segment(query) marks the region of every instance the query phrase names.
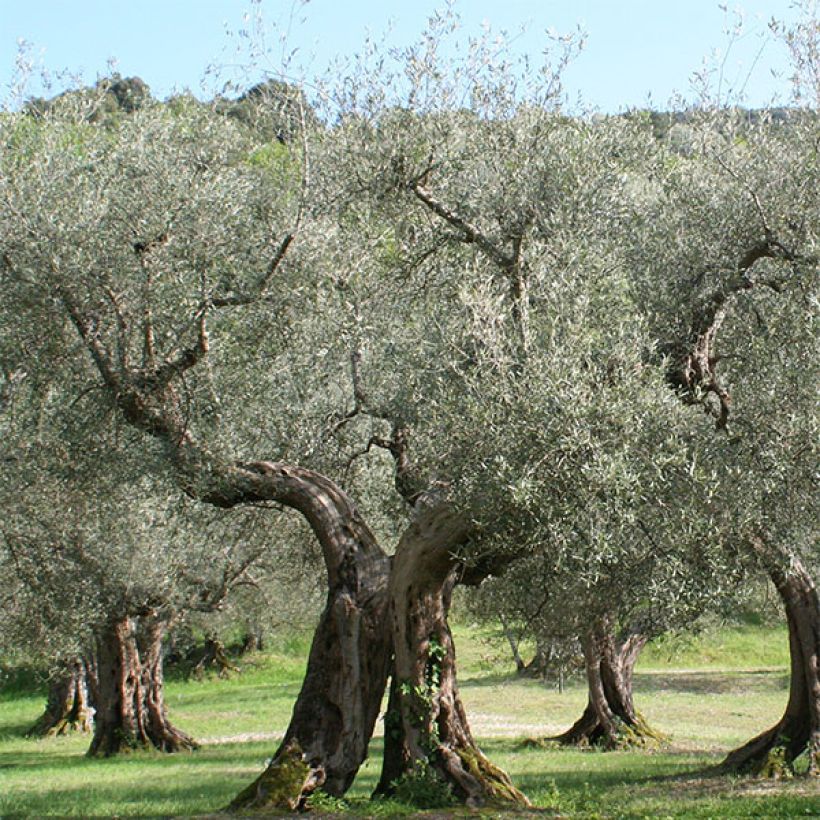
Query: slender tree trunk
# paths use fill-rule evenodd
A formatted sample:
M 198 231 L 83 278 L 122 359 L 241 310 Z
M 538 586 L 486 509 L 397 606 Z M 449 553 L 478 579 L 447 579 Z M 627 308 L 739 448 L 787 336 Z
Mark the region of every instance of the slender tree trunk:
M 473 806 L 495 804 L 529 806 L 526 796 L 517 790 L 506 774 L 491 763 L 477 747 L 472 737 L 457 686 L 454 644 L 447 618 L 457 565 L 452 555 L 453 550 L 465 539 L 466 529 L 457 517 L 440 508 L 422 512 L 401 539 L 395 558 L 390 586 L 395 662 L 394 710 L 398 706 L 402 737 L 401 762 L 405 774 L 431 768 L 450 787 L 455 799 Z M 390 763 L 395 766 L 395 749 Z
M 162 653 L 161 642 L 167 623 L 151 617 L 143 618 L 140 625 L 135 618 L 123 617 L 109 622 L 97 637 L 97 672 L 93 695 L 97 709 L 93 738 L 88 752 L 89 756 L 110 756 L 130 749 L 153 748 L 168 752 L 195 749 L 197 745 L 189 736 L 172 726 L 168 719 L 163 693 Z
M 611 749 L 657 742 L 661 736 L 651 729 L 635 708 L 633 696 L 633 673 L 637 659 L 648 639 L 643 635 L 632 631 L 616 638 L 610 619 L 601 619 L 582 640 L 589 693 L 588 704 L 581 716 L 568 731 L 549 740 L 563 744 L 600 745 Z
M 49 681 L 46 710 L 26 734 L 30 737 L 41 736 L 57 736 L 77 731 L 86 733 L 92 731 L 94 710 L 89 693 L 89 663 L 84 659 L 78 657 L 63 663 L 53 673 Z
M 518 638 L 508 626 L 503 616 L 501 616 L 501 622 L 503 631 L 511 650 L 516 667 L 517 674 L 521 675 L 525 673 L 527 666 L 520 653 L 519 648 L 519 642 Z
M 794 760 L 804 752 L 808 754 L 809 774 L 820 777 L 820 602 L 814 582 L 804 567 L 796 558 L 792 558 L 790 569 L 785 570 L 782 564 L 767 560 L 769 573 L 783 602 L 788 624 L 790 652 L 790 690 L 788 703 L 781 719 L 772 727 L 729 754 L 722 765 L 725 770 L 747 772 L 773 777 L 791 774 Z

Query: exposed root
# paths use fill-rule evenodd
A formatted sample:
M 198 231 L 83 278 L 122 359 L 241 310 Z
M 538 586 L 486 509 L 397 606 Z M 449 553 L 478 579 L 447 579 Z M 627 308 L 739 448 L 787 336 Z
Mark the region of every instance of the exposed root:
M 561 746 L 594 747 L 609 750 L 648 749 L 656 748 L 669 740 L 666 736 L 652 727 L 640 713 L 630 720 L 615 718 L 611 727 L 606 727 L 596 718 L 590 719 L 586 712 L 573 727 L 560 735 L 543 738 L 529 738 L 522 743 L 523 747 L 554 748 Z
M 480 785 L 484 793 L 482 800 L 468 800 L 468 805 L 472 803 L 500 808 L 509 808 L 513 806 L 528 808 L 531 804 L 527 797 L 514 786 L 508 774 L 494 764 L 477 748 L 460 748 L 457 752 L 463 766 Z
M 231 812 L 242 812 L 258 810 L 274 810 L 297 811 L 304 809 L 308 798 L 325 780 L 324 770 L 320 767 L 313 767 L 305 759 L 302 751 L 297 741 L 292 741 L 278 753 L 261 775 L 232 801 L 227 810 Z

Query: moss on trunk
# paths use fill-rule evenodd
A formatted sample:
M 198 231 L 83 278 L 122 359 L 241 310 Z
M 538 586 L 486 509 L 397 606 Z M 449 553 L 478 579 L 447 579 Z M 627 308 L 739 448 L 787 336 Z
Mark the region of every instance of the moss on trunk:
M 304 809 L 306 801 L 312 792 L 324 783 L 324 769 L 310 765 L 297 741 L 292 741 L 282 747 L 260 776 L 232 801 L 227 810 L 231 812 L 262 811 L 296 811 Z

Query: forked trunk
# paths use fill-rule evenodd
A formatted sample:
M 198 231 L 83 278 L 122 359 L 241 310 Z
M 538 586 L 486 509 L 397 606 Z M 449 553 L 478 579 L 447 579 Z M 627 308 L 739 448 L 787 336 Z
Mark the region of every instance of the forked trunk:
M 89 693 L 89 663 L 84 659 L 78 657 L 60 664 L 49 680 L 47 703 L 45 711 L 27 733 L 28 737 L 45 736 L 58 736 L 77 731 L 87 733 L 92 730 L 94 710 Z
M 638 656 L 647 642 L 647 637 L 632 630 L 616 638 L 610 619 L 601 619 L 582 640 L 589 694 L 588 703 L 582 715 L 571 728 L 562 734 L 549 740 L 567 745 L 599 745 L 610 749 L 654 743 L 660 740 L 660 735 L 651 729 L 635 708 L 633 696 L 633 675 Z
M 163 621 L 150 617 L 139 619 L 124 617 L 110 621 L 97 637 L 97 672 L 93 688 L 93 697 L 96 708 L 94 733 L 88 754 L 92 756 L 109 756 L 132 749 L 153 748 L 166 752 L 195 749 L 197 745 L 188 735 L 172 726 L 168 718 L 163 692 L 162 639 L 166 626 Z
M 472 737 L 457 686 L 454 643 L 447 619 L 457 565 L 451 553 L 465 538 L 466 530 L 460 519 L 444 510 L 434 509 L 423 512 L 401 539 L 395 558 L 390 587 L 395 659 L 394 709 L 398 706 L 398 714 L 387 717 L 388 726 L 399 719 L 401 750 L 392 749 L 390 761 L 394 769 L 399 758 L 404 777 L 426 776 L 431 770 L 450 788 L 455 799 L 473 806 L 492 804 L 527 806 L 529 801 L 512 783 L 506 774 L 491 763 L 477 747 Z
M 806 752 L 808 756 L 808 772 L 814 776 L 820 776 L 820 604 L 816 587 L 811 577 L 799 561 L 793 557 L 789 571 L 769 562 L 769 574 L 783 602 L 788 623 L 790 654 L 790 693 L 785 712 L 777 724 L 729 754 L 721 766 L 726 770 L 758 774 L 768 777 L 788 776 L 793 770 L 793 764 L 797 757 Z

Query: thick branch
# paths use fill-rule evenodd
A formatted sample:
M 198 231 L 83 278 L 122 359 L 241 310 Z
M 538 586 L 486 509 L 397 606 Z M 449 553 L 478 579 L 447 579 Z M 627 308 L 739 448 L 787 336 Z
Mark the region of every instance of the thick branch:
M 410 189 L 420 201 L 449 224 L 461 231 L 464 242 L 476 244 L 481 250 L 497 264 L 506 271 L 515 265 L 515 257 L 502 251 L 477 227 L 459 215 L 440 201 L 417 181 L 412 181 L 410 185 Z
M 739 259 L 736 274 L 713 292 L 693 318 L 690 340 L 682 357 L 673 363 L 669 378 L 673 384 L 683 387 L 689 402 L 703 404 L 715 418 L 718 429 L 726 428 L 731 406 L 731 396 L 728 390 L 721 382 L 717 373 L 718 358 L 716 351 L 717 336 L 728 313 L 730 301 L 740 293 L 754 288 L 757 284 L 749 275 L 751 268 L 763 258 L 778 259 L 790 262 L 798 261 L 796 255 L 768 233 L 766 238 L 748 248 Z M 705 397 L 712 393 L 717 399 L 717 406 L 711 407 L 705 403 Z M 777 289 L 772 280 L 761 283 L 768 287 Z

